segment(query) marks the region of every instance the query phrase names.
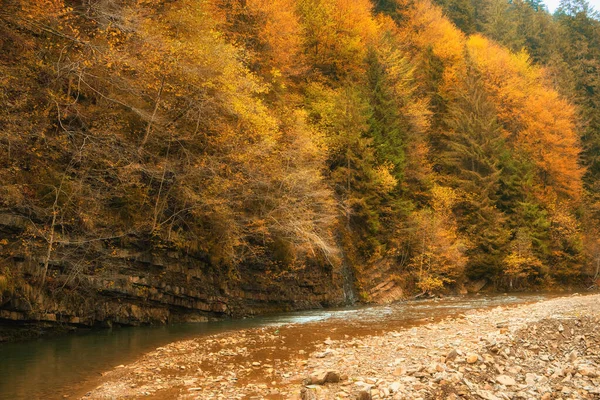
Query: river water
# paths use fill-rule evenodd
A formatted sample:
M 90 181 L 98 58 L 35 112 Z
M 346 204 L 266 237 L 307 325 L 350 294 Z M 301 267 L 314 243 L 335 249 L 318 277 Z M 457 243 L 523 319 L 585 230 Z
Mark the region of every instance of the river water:
M 144 353 L 171 342 L 194 337 L 244 329 L 292 324 L 300 324 L 303 332 L 310 332 L 315 339 L 323 339 L 329 331 L 347 335 L 370 334 L 413 326 L 427 321 L 456 315 L 471 309 L 478 309 L 527 303 L 558 296 L 553 293 L 457 297 L 438 300 L 424 300 L 403 302 L 385 306 L 367 306 L 338 309 L 316 310 L 244 319 L 153 327 L 120 328 L 60 336 L 19 343 L 0 344 L 0 400 L 58 399 L 81 392 L 82 388 L 89 388 L 97 382 L 101 373 L 121 364 L 132 362 Z

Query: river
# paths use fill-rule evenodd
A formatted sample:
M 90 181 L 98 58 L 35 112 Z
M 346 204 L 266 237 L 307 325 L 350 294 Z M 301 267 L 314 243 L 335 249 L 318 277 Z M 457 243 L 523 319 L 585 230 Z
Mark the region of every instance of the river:
M 362 335 L 412 326 L 434 319 L 439 319 L 459 314 L 466 310 L 513 305 L 537 301 L 558 296 L 554 292 L 529 294 L 457 297 L 451 297 L 439 300 L 427 300 L 409 301 L 383 306 L 362 306 L 349 308 L 306 311 L 244 319 L 153 327 L 117 328 L 40 339 L 26 342 L 0 344 L 0 399 L 5 400 L 59 399 L 66 395 L 71 397 L 93 387 L 102 372 L 132 361 L 149 351 L 171 342 L 188 338 L 243 329 L 294 324 L 300 324 L 306 341 L 323 339 L 330 332 L 334 331 L 339 335 Z

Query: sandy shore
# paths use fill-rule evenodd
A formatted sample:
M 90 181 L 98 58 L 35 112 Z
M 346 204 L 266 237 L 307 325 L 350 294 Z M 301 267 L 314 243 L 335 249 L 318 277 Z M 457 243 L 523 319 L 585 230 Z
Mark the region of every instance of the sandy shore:
M 600 399 L 600 294 L 583 296 L 575 295 L 514 307 L 498 307 L 488 310 L 467 312 L 458 316 L 401 330 L 370 332 L 364 329 L 350 334 L 320 323 L 246 330 L 172 343 L 147 354 L 132 364 L 118 367 L 104 374 L 102 384 L 85 395 L 83 399 L 151 398 L 156 399 L 473 399 Z

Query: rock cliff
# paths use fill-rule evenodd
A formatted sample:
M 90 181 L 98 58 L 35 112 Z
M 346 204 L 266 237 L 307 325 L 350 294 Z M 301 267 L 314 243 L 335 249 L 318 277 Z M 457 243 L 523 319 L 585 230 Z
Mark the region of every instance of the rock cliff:
M 126 246 L 116 248 L 114 242 L 98 241 L 84 248 L 73 247 L 56 253 L 49 259 L 46 284 L 41 288 L 38 279 L 45 260 L 43 252 L 33 252 L 24 246 L 3 246 L 0 294 L 0 324 L 12 322 L 37 322 L 53 325 L 97 326 L 150 324 L 189 321 L 200 321 L 214 318 L 233 317 L 273 312 L 341 305 L 346 301 L 341 269 L 317 263 L 307 264 L 291 272 L 283 271 L 278 274 L 255 265 L 240 266 L 233 277 L 220 268 L 215 268 L 203 254 L 189 254 L 164 246 L 154 246 L 141 238 L 128 238 Z M 13 241 L 25 227 L 25 220 L 11 215 L 0 216 L 0 241 L 9 238 Z

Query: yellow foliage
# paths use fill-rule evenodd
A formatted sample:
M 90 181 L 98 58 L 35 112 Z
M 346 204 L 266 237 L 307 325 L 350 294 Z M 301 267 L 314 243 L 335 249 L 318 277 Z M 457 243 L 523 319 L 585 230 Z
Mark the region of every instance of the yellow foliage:
M 395 167 L 393 165 L 385 164 L 376 167 L 374 171 L 376 184 L 380 186 L 382 192 L 391 192 L 397 187 L 398 183 L 397 179 L 391 173 Z
M 397 1 L 402 5 L 408 6 L 408 15 L 411 17 L 406 25 L 401 27 L 408 37 L 407 39 L 414 45 L 421 49 L 431 46 L 435 55 L 446 62 L 451 63 L 462 58 L 464 46 L 465 38 L 464 34 L 451 23 L 443 14 L 441 8 L 432 4 L 429 0 L 415 2 L 406 0 Z
M 457 199 L 457 195 L 455 190 L 449 187 L 434 185 L 431 191 L 432 193 L 432 207 L 435 212 L 442 214 L 451 212 L 451 209 Z
M 248 0 L 240 13 L 248 13 L 258 22 L 258 37 L 249 38 L 249 40 L 258 40 L 261 46 L 260 51 L 253 55 L 258 58 L 257 64 L 265 75 L 268 71 L 264 68 L 269 68 L 274 79 L 278 78 L 278 73 L 287 76 L 293 76 L 303 72 L 305 68 L 304 57 L 302 53 L 302 29 L 295 10 L 296 0 Z
M 364 63 L 369 45 L 376 39 L 378 32 L 377 22 L 372 13 L 373 4 L 368 0 L 299 0 L 296 5 L 300 15 L 304 33 L 304 50 L 310 62 L 324 73 L 335 75 L 339 77 L 350 76 L 357 76 L 364 72 Z
M 437 277 L 426 275 L 417 282 L 417 286 L 422 292 L 427 293 L 433 293 L 438 292 L 444 288 L 444 284 L 448 282 L 448 280 Z
M 503 271 L 509 281 L 509 285 L 511 288 L 526 279 L 539 278 L 542 274 L 544 267 L 542 263 L 536 256 L 533 251 L 531 238 L 526 229 L 520 228 L 511 243 L 511 251 L 504 259 Z
M 456 199 L 456 193 L 451 188 L 434 185 L 432 192 L 433 197 L 431 210 L 426 209 L 415 212 L 411 217 L 414 233 L 411 241 L 413 248 L 414 256 L 409 265 L 418 279 L 417 285 L 424 291 L 439 290 L 443 285 L 456 282 L 463 274 L 467 259 L 464 253 L 466 249 L 466 243 L 457 234 L 456 222 L 452 213 L 451 208 Z
M 483 76 L 483 82 L 498 111 L 498 117 L 515 148 L 526 153 L 534 162 L 538 168 L 539 176 L 545 188 L 550 188 L 576 204 L 582 196 L 582 185 L 581 180 L 584 170 L 578 163 L 581 146 L 575 124 L 577 118 L 575 108 L 560 97 L 557 92 L 549 87 L 543 79 L 544 73 L 542 68 L 532 65 L 526 53 L 522 52 L 515 54 L 478 35 L 470 37 L 467 44 L 469 57 Z M 538 195 L 543 196 L 545 189 Z

